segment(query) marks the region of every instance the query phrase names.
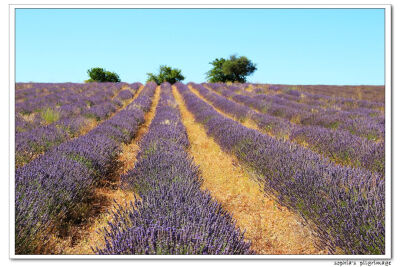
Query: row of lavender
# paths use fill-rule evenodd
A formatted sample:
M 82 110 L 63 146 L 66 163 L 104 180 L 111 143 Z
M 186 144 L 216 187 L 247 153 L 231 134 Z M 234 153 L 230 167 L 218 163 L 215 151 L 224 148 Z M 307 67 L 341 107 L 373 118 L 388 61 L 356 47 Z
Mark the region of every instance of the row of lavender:
M 243 89 L 237 92 L 243 95 L 250 96 L 259 101 L 263 102 L 262 106 L 265 111 L 272 102 L 276 105 L 271 112 L 288 119 L 294 118 L 298 123 L 309 125 L 320 125 L 324 127 L 333 129 L 340 128 L 349 130 L 354 134 L 372 139 L 384 138 L 384 128 L 385 122 L 384 103 L 367 101 L 359 101 L 351 99 L 346 99 L 334 97 L 330 97 L 323 95 L 314 95 L 306 92 L 302 92 L 295 90 L 290 90 L 272 95 L 260 95 L 256 93 L 250 93 Z M 294 113 L 300 110 L 300 115 Z M 283 111 L 285 108 L 291 111 Z M 233 86 L 227 86 L 228 89 Z
M 317 107 L 286 100 L 281 98 L 278 96 L 269 96 L 261 95 L 252 97 L 264 101 L 264 106 L 268 103 L 267 105 L 276 104 L 275 110 L 270 110 L 271 114 L 275 114 L 288 119 L 295 118 L 301 125 L 318 125 L 327 128 L 347 130 L 353 134 L 373 140 L 384 139 L 385 127 L 385 121 L 384 112 L 373 110 L 366 108 L 360 108 L 348 111 L 341 110 L 336 107 Z M 282 112 L 285 108 L 288 111 Z
M 84 84 L 65 83 L 51 86 L 47 84 L 32 84 L 35 86 L 26 90 L 23 95 L 16 98 L 16 132 L 26 132 L 40 125 L 45 125 L 50 123 L 46 119 L 46 112 L 51 112 L 57 117 L 56 120 L 60 120 L 60 124 L 66 124 L 78 115 L 86 117 L 92 117 L 99 120 L 104 119 L 112 112 L 114 112 L 116 107 L 122 106 L 122 102 L 130 92 L 127 90 L 120 90 L 124 87 L 128 86 L 136 91 L 141 84 L 137 83 L 129 85 L 125 83 L 109 84 L 102 84 L 96 83 L 88 85 Z M 44 90 L 47 93 L 43 93 L 40 89 Z M 21 92 L 17 91 L 16 95 Z
M 48 95 L 36 97 L 36 101 L 29 99 L 22 102 L 33 116 L 30 121 L 24 120 L 21 112 L 28 112 L 17 107 L 16 112 L 16 168 L 22 166 L 49 149 L 81 134 L 81 129 L 91 121 L 87 118 L 94 118 L 98 121 L 106 119 L 122 107 L 124 101 L 132 98 L 133 94 L 129 89 L 121 90 L 122 86 L 127 86 L 127 84 L 122 83 L 108 87 L 100 84 L 86 88 L 86 85 L 66 84 L 60 90 L 60 85 Z M 140 87 L 141 83 L 136 83 L 129 85 L 132 91 L 136 91 Z M 46 121 L 46 116 L 50 116 L 50 123 Z
M 185 85 L 180 83 L 175 85 L 183 96 L 188 109 L 195 115 L 196 120 L 204 125 L 209 133 L 219 144 L 225 150 L 233 153 L 249 167 L 259 174 L 261 180 L 265 185 L 264 189 L 267 194 L 275 195 L 280 203 L 297 211 L 307 220 L 315 224 L 316 230 L 321 240 L 333 248 L 340 248 L 345 254 L 383 254 L 385 250 L 385 188 L 384 181 L 380 176 L 364 170 L 345 167 L 333 164 L 320 156 L 300 146 L 264 135 L 255 130 L 249 129 L 237 122 L 221 115 L 211 106 L 200 99 Z
M 66 222 L 76 220 L 75 215 L 85 211 L 80 205 L 90 198 L 95 186 L 101 181 L 112 176 L 115 170 L 119 167 L 117 157 L 120 151 L 120 144 L 128 142 L 132 139 L 144 121 L 144 113 L 150 109 L 151 103 L 151 98 L 155 91 L 156 83 L 150 83 L 143 89 L 138 98 L 117 114 L 86 134 L 70 141 L 65 142 L 20 168 L 16 170 L 15 179 L 15 245 L 17 254 L 28 254 L 36 252 L 47 242 L 51 231 L 56 230 Z
M 50 108 L 61 113 L 62 117 L 68 117 L 76 112 L 76 110 L 81 110 L 81 112 L 86 112 L 92 107 L 97 106 L 106 102 L 111 102 L 111 98 L 119 92 L 123 87 L 129 85 L 125 83 L 107 84 L 98 83 L 88 84 L 63 83 L 61 84 L 32 84 L 31 88 L 16 91 L 16 114 L 28 115 L 33 113 L 37 113 L 46 108 Z M 34 119 L 38 122 L 43 122 L 43 120 L 38 113 Z
M 293 121 L 301 125 L 314 125 L 332 129 L 348 130 L 353 134 L 373 140 L 384 139 L 385 127 L 385 118 L 383 113 L 384 112 L 364 107 L 351 110 L 341 110 L 338 99 L 334 99 L 334 104 L 326 107 L 319 104 L 304 103 L 304 94 L 294 90 L 291 90 L 286 94 L 269 95 L 249 93 L 243 90 L 235 93 L 228 89 L 229 97 L 238 102 L 245 103 L 253 106 L 263 113 Z M 208 84 L 213 90 L 224 90 L 225 86 L 216 84 Z M 377 103 L 383 107 L 384 103 Z M 319 98 L 314 96 L 313 100 Z M 354 99 L 350 101 L 356 102 Z M 302 103 L 299 103 L 300 99 Z
M 136 191 L 140 196 L 142 200 L 136 200 L 128 209 L 120 207 L 113 215 L 114 219 L 105 230 L 106 247 L 93 250 L 98 254 L 234 254 L 252 254 L 248 243 L 244 242 L 242 233 L 236 228 L 231 216 L 222 209 L 221 205 L 214 201 L 208 193 L 200 189 L 201 179 L 198 169 L 185 151 L 189 145 L 187 134 L 181 121 L 179 111 L 171 90 L 170 84 L 164 82 L 161 86 L 161 95 L 154 119 L 149 127 L 149 131 L 142 140 L 140 144 L 141 148 L 136 166 L 123 177 L 123 183 L 125 187 Z
M 304 110 L 315 113 L 321 113 L 324 115 L 333 115 L 345 117 L 356 118 L 378 122 L 378 123 L 384 121 L 384 115 L 383 111 L 384 107 L 383 103 L 363 101 L 362 103 L 357 103 L 357 101 L 350 99 L 342 100 L 344 99 L 338 99 L 321 95 L 313 95 L 308 93 L 295 90 L 290 90 L 286 92 L 277 93 L 273 95 L 265 95 L 243 91 L 240 93 L 247 95 L 263 99 L 267 101 L 282 105 Z
M 362 115 L 368 115 L 372 117 L 379 115 L 384 108 L 384 103 L 380 102 L 360 100 L 355 100 L 350 98 L 332 97 L 324 95 L 318 94 L 313 94 L 292 89 L 282 91 L 278 90 L 278 92 L 274 86 L 269 89 L 276 93 L 274 95 L 283 99 L 295 102 L 317 107 L 332 108 L 338 110 L 353 112 Z M 263 92 L 259 88 L 255 88 L 253 92 L 255 94 L 259 94 Z
M 263 113 L 267 112 L 271 115 L 291 120 L 299 124 L 314 125 L 319 125 L 328 128 L 340 128 L 349 130 L 358 135 L 373 139 L 384 138 L 384 132 L 385 118 L 383 110 L 384 108 L 384 103 L 367 101 L 359 101 L 351 99 L 346 99 L 321 95 L 315 95 L 305 92 L 301 92 L 296 90 L 272 87 L 268 91 L 268 95 L 264 95 L 266 89 L 256 88 L 251 93 L 245 89 L 251 84 L 243 85 L 205 84 L 215 90 L 227 88 L 230 97 L 238 97 L 237 101 L 257 101 L 259 106 Z
M 310 105 L 314 105 L 324 107 L 331 107 L 343 110 L 355 111 L 359 110 L 368 109 L 372 112 L 382 111 L 384 108 L 384 88 L 375 89 L 376 97 L 369 100 L 363 100 L 357 99 L 353 96 L 359 95 L 358 87 L 357 89 L 350 89 L 347 95 L 352 97 L 346 97 L 340 96 L 340 92 L 334 91 L 327 94 L 324 90 L 318 92 L 318 86 L 316 90 L 308 91 L 306 86 L 271 85 L 263 84 L 251 84 L 251 83 L 235 84 L 213 83 L 215 84 L 206 83 L 206 85 L 227 87 L 228 89 L 237 93 L 258 94 L 276 95 L 285 99 L 294 101 Z M 376 99 L 382 99 L 379 101 Z
M 218 108 L 229 114 L 233 115 L 237 119 L 242 120 L 249 118 L 256 122 L 259 128 L 279 138 L 286 137 L 290 140 L 302 144 L 305 142 L 308 147 L 319 154 L 323 155 L 340 164 L 363 168 L 378 173 L 383 177 L 385 172 L 385 142 L 376 143 L 365 138 L 354 135 L 346 130 L 335 130 L 313 125 L 301 125 L 293 124 L 288 120 L 269 115 L 258 111 L 263 111 L 264 103 L 260 100 L 255 98 L 251 98 L 236 94 L 219 86 L 212 86 L 214 90 L 236 102 L 231 101 L 226 98 L 215 93 L 198 84 L 191 84 L 200 94 L 212 103 Z M 253 111 L 251 108 L 258 110 Z
M 355 107 L 373 107 L 380 108 L 384 102 L 385 96 L 385 86 L 340 86 L 318 85 L 300 85 L 296 86 L 273 84 L 275 85 L 255 84 L 246 84 L 252 86 L 262 92 L 274 91 L 283 92 L 291 90 L 300 91 L 305 94 L 321 96 L 323 100 L 338 102 L 341 102 L 350 108 Z

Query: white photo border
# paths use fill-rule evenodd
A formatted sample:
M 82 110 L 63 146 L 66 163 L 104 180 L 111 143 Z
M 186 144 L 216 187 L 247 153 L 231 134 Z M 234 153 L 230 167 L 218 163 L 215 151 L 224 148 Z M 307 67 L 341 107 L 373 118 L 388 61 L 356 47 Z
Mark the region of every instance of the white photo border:
M 173 4 L 72 4 L 9 4 L 9 88 L 10 92 L 9 96 L 10 112 L 10 144 L 9 148 L 10 158 L 10 186 L 9 190 L 10 200 L 10 206 L 9 239 L 10 248 L 9 255 L 11 259 L 154 259 L 249 259 L 271 259 L 294 260 L 307 260 L 311 259 L 322 260 L 363 260 L 367 259 L 384 260 L 392 259 L 392 152 L 392 39 L 392 20 L 391 16 L 392 10 L 390 4 L 366 5 L 346 5 L 342 4 L 334 5 L 327 5 L 321 4 L 317 5 L 311 4 L 302 5 L 298 4 L 286 4 L 282 5 L 270 4 L 265 5 L 261 4 Z M 385 127 L 385 187 L 386 191 L 385 200 L 385 254 L 381 255 L 268 255 L 15 255 L 15 115 L 15 77 L 16 72 L 15 25 L 16 19 L 15 15 L 16 9 L 95 9 L 100 9 L 276 9 L 280 8 L 289 9 L 328 9 L 332 8 L 341 9 L 385 9 L 385 15 Z

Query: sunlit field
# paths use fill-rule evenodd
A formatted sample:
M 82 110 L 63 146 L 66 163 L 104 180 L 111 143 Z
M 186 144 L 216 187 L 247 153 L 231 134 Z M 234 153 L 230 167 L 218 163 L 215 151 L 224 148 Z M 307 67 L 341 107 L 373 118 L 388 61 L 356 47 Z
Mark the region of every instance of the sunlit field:
M 174 255 L 186 254 L 215 255 L 308 255 L 327 254 L 383 255 L 385 251 L 385 89 L 381 86 L 286 85 L 243 83 L 153 83 L 81 83 L 16 83 L 15 95 L 15 254 L 59 254 L 138 255 L 151 254 Z

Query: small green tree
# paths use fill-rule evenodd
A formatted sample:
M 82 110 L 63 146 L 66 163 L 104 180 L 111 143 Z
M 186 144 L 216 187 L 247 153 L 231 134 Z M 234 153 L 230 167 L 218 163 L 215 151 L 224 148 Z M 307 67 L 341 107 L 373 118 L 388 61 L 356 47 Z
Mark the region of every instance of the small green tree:
M 255 64 L 248 59 L 248 58 L 244 56 L 238 57 L 235 55 L 231 55 L 229 59 L 218 58 L 209 63 L 214 67 L 209 71 L 207 73 L 207 78 L 209 82 L 239 82 L 243 83 L 246 82 L 246 77 L 252 74 L 257 69 Z
M 87 71 L 87 72 L 90 78 L 84 82 L 119 82 L 121 81 L 119 77 L 116 73 L 108 71 L 102 68 L 92 68 Z
M 210 83 L 211 82 L 213 83 L 218 82 L 225 82 L 229 81 L 230 77 L 226 74 L 223 71 L 223 64 L 227 61 L 223 58 L 219 58 L 221 59 L 216 59 L 212 62 L 209 63 L 213 65 L 213 68 L 209 71 L 207 73 L 207 77 Z
M 148 73 L 147 74 L 148 77 L 147 82 L 152 81 L 156 82 L 159 85 L 164 82 L 168 82 L 171 84 L 173 84 L 179 81 L 181 81 L 185 79 L 185 77 L 181 74 L 181 70 L 179 69 L 174 69 L 168 66 L 164 65 L 162 65 L 163 66 L 160 66 L 159 72 L 158 74 Z

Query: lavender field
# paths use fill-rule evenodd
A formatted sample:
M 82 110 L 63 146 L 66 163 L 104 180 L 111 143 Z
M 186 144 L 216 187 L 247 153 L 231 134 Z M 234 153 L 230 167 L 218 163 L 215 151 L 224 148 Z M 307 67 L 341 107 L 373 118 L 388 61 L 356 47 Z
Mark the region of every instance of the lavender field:
M 164 255 L 266 255 L 277 254 L 330 255 L 385 255 L 385 88 L 381 86 L 321 86 L 238 83 L 161 83 L 94 83 L 17 83 L 15 93 L 15 253 L 21 255 L 31 254 Z

